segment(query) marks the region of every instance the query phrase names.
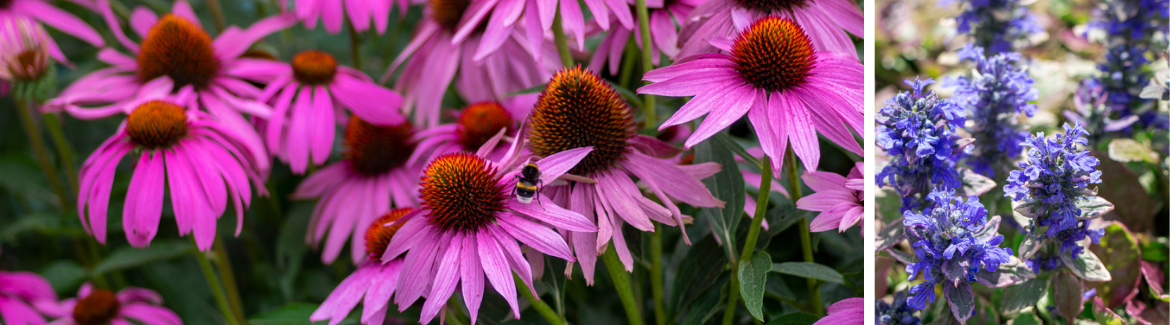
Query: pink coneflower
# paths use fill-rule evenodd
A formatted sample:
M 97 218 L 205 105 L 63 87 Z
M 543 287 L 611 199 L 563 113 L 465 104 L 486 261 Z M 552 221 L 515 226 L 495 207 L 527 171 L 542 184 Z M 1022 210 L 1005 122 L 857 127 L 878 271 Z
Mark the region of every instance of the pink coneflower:
M 23 17 L 6 17 L 0 16 L 0 82 L 17 84 L 21 83 L 34 82 L 41 79 L 48 70 L 51 39 L 42 26 L 34 21 Z M 0 84 L 0 92 L 5 91 L 8 87 Z
M 21 18 L 34 20 L 82 40 L 96 47 L 104 47 L 105 43 L 100 34 L 85 22 L 64 10 L 58 8 L 44 0 L 0 0 L 0 20 L 16 18 Z M 50 38 L 45 37 L 50 57 L 59 62 L 68 62 L 55 41 Z M 76 0 L 69 1 L 90 9 L 94 8 L 90 1 Z
M 40 325 L 45 324 L 45 319 L 41 312 L 57 303 L 57 296 L 49 282 L 35 273 L 27 272 L 14 272 L 0 271 L 0 320 L 9 325 Z
M 129 243 L 135 247 L 147 247 L 156 234 L 164 204 L 164 193 L 168 193 L 181 236 L 193 232 L 198 249 L 207 251 L 215 240 L 216 220 L 225 212 L 227 200 L 231 199 L 237 215 L 237 237 L 242 227 L 243 211 L 250 203 L 252 195 L 249 185 L 256 185 L 261 195 L 268 195 L 254 167 L 253 155 L 236 130 L 227 127 L 205 113 L 197 110 L 186 110 L 176 103 L 184 99 L 149 100 L 135 106 L 117 132 L 94 151 L 81 167 L 78 211 L 83 227 L 101 243 L 105 244 L 107 208 L 117 165 L 127 153 L 139 156 L 127 193 L 123 215 L 123 227 Z M 172 90 L 168 87 L 154 87 L 151 82 L 144 88 L 164 95 Z
M 859 325 L 864 323 L 864 298 L 860 297 L 854 297 L 841 300 L 831 305 L 827 309 L 827 315 L 817 321 L 812 325 Z
M 414 133 L 412 124 L 408 121 L 389 126 L 377 126 L 367 122 L 355 115 L 350 118 L 344 134 L 345 149 L 344 158 L 313 173 L 302 182 L 291 196 L 295 199 L 319 199 L 313 213 L 305 241 L 316 247 L 328 234 L 321 260 L 327 264 L 335 261 L 347 240 L 352 237 L 351 250 L 352 262 L 358 264 L 365 255 L 365 238 L 361 228 L 374 220 L 379 212 L 390 210 L 392 201 L 395 207 L 416 206 L 416 178 L 420 172 L 421 164 L 407 164 L 408 159 L 417 146 L 411 139 Z
M 653 64 L 657 66 L 661 57 L 660 53 L 672 58 L 679 53 L 678 38 L 678 29 L 674 22 L 684 23 L 692 10 L 707 0 L 669 0 L 654 4 L 647 0 L 651 38 L 654 42 L 651 47 Z M 622 25 L 617 25 L 610 30 L 599 43 L 589 64 L 591 70 L 600 73 L 607 60 L 610 75 L 617 75 L 620 64 L 627 43 L 632 33 L 638 49 L 644 49 L 639 30 L 637 26 L 629 27 Z M 634 11 L 633 7 L 629 6 L 627 10 Z
M 418 148 L 411 157 L 409 162 L 428 161 L 442 154 L 462 151 L 475 152 L 502 132 L 509 135 L 515 134 L 520 119 L 526 117 L 532 106 L 532 101 L 522 99 L 508 101 L 504 103 L 493 101 L 480 102 L 469 105 L 459 112 L 455 123 L 441 125 L 418 133 L 414 136 L 418 141 Z M 490 160 L 500 160 L 508 149 L 504 146 L 494 146 L 493 150 L 484 157 Z
M 545 36 L 552 30 L 554 18 L 559 13 L 562 19 L 564 31 L 570 33 L 577 41 L 578 49 L 584 50 L 585 31 L 585 21 L 579 3 L 571 1 L 527 0 L 505 0 L 501 1 L 484 1 L 473 6 L 471 10 L 455 28 L 454 42 L 459 42 L 481 29 L 482 24 L 490 12 L 491 18 L 487 21 L 482 42 L 476 51 L 476 57 L 481 57 L 495 50 L 509 38 L 525 38 L 532 48 L 532 52 L 538 61 L 542 58 Z M 635 23 L 629 4 L 624 0 L 584 0 L 602 30 L 609 30 L 611 13 L 627 30 L 634 29 Z M 522 21 L 525 30 L 523 34 L 514 34 L 520 26 L 515 23 Z
M 289 164 L 292 171 L 298 174 L 304 173 L 310 160 L 317 165 L 323 164 L 332 152 L 336 124 L 335 119 L 342 106 L 364 120 L 376 125 L 402 124 L 406 119 L 399 113 L 402 99 L 398 94 L 376 84 L 362 72 L 345 66 L 339 66 L 333 56 L 325 52 L 312 50 L 298 53 L 289 64 L 271 61 L 264 64 L 276 74 L 275 80 L 269 83 L 258 100 L 262 102 L 274 102 L 272 114 L 265 124 L 264 133 L 269 150 Z
M 577 182 L 571 186 L 555 186 L 546 182 L 546 193 L 559 199 L 567 196 L 568 204 L 566 208 L 596 220 L 600 229 L 597 233 L 569 231 L 567 236 L 574 248 L 587 280 L 591 284 L 596 258 L 612 240 L 614 249 L 627 271 L 632 270 L 633 261 L 622 234 L 622 226 L 627 223 L 642 231 L 654 231 L 653 220 L 669 226 L 681 226 L 684 216 L 672 201 L 677 200 L 698 207 L 722 206 L 723 202 L 713 197 L 696 175 L 707 174 L 717 164 L 681 165 L 674 157 L 678 152 L 677 148 L 652 137 L 637 135 L 632 110 L 613 88 L 591 72 L 577 67 L 562 71 L 553 77 L 541 94 L 530 116 L 529 146 L 535 156 L 548 156 L 582 147 L 592 147 L 593 151 L 568 173 L 594 179 L 595 183 Z M 643 196 L 631 176 L 643 181 L 666 207 Z
M 262 171 L 268 168 L 267 153 L 259 136 L 241 114 L 245 113 L 266 119 L 272 111 L 269 106 L 253 100 L 261 94 L 261 90 L 246 81 L 269 82 L 276 76 L 262 60 L 240 58 L 251 44 L 271 33 L 295 24 L 297 19 L 290 14 L 272 16 L 261 20 L 244 30 L 233 27 L 227 29 L 214 41 L 201 26 L 187 1 L 175 1 L 172 13 L 160 17 L 144 7 L 135 8 L 129 25 L 143 39 L 140 45 L 126 37 L 106 0 L 98 0 L 98 7 L 106 19 L 113 33 L 136 57 L 126 55 L 109 48 L 100 51 L 97 59 L 112 66 L 100 69 L 81 78 L 62 91 L 57 98 L 46 102 L 46 110 L 63 110 L 80 119 L 93 119 L 106 117 L 120 112 L 120 103 L 130 99 L 150 81 L 161 78 L 171 79 L 175 86 L 175 91 L 188 99 L 180 105 L 192 108 L 203 108 L 227 127 L 237 130 L 256 158 Z M 94 107 L 89 105 L 114 105 Z
M 715 52 L 726 49 L 711 46 L 708 41 L 716 39 L 735 36 L 758 20 L 767 17 L 782 17 L 795 22 L 805 29 L 805 33 L 817 49 L 845 54 L 857 60 L 857 51 L 846 31 L 857 37 L 863 37 L 864 33 L 863 14 L 851 0 L 793 0 L 789 1 L 765 0 L 710 0 L 694 9 L 680 33 L 681 50 L 680 57 L 688 57 L 696 54 Z
M 746 114 L 759 137 L 763 151 L 771 158 L 774 169 L 780 171 L 789 142 L 807 170 L 815 170 L 819 164 L 820 154 L 817 132 L 846 149 L 861 155 L 862 151 L 850 130 L 862 132 L 863 66 L 854 57 L 834 52 L 817 52 L 800 26 L 785 18 L 765 18 L 756 22 L 733 41 L 724 39 L 711 41 L 731 54 L 712 53 L 695 55 L 677 61 L 671 66 L 653 70 L 645 74 L 644 80 L 656 82 L 640 88 L 637 92 L 677 97 L 694 96 L 663 124 L 659 129 L 693 120 L 705 114 L 709 115 L 685 143 L 690 147 L 712 136 Z
M 531 43 L 523 43 L 524 31 L 520 28 L 510 28 L 506 31 L 496 31 L 494 25 L 482 21 L 483 15 L 475 16 L 468 10 L 483 7 L 473 7 L 469 0 L 431 0 L 410 41 L 379 81 L 384 84 L 405 62 L 394 89 L 403 95 L 405 109 L 414 114 L 416 124 L 434 127 L 439 124 L 442 97 L 453 80 L 457 91 L 470 102 L 497 101 L 505 94 L 533 87 L 546 80 L 560 64 L 552 62 L 540 63 L 532 54 L 551 49 L 538 46 L 546 41 L 541 37 L 534 48 Z M 487 30 L 474 29 L 460 36 L 456 34 L 457 28 L 482 26 L 488 24 Z M 476 5 L 495 4 L 491 1 L 485 1 Z M 516 3 L 523 5 L 522 0 L 507 0 Z M 501 17 L 494 17 L 492 22 L 502 21 Z M 494 44 L 489 48 L 484 47 L 489 43 Z
M 821 212 L 809 225 L 810 231 L 819 232 L 836 229 L 841 233 L 858 223 L 863 215 L 864 203 L 864 186 L 863 163 L 858 161 L 847 177 L 831 172 L 806 172 L 801 178 L 815 193 L 804 197 L 796 202 L 798 209 Z
M 404 223 L 387 247 L 382 261 L 390 261 L 406 254 L 395 300 L 402 311 L 428 291 L 427 299 L 422 307 L 420 321 L 426 324 L 444 307 L 457 285 L 461 286 L 465 304 L 474 323 L 483 296 L 485 275 L 495 290 L 506 299 L 516 318 L 520 318 L 513 272 L 532 289 L 532 271 L 517 241 L 543 253 L 570 261 L 574 260 L 568 244 L 548 224 L 558 229 L 586 232 L 596 231 L 597 227 L 580 214 L 564 209 L 542 196 L 527 204 L 521 203 L 512 193 L 520 167 L 506 168 L 524 160 L 518 153 L 519 146 L 514 142 L 509 152 L 500 162 L 488 160 L 478 155 L 464 152 L 441 155 L 429 163 L 421 179 L 421 208 L 403 217 Z M 547 184 L 552 183 L 589 154 L 591 148 L 579 148 L 543 158 L 535 163 L 542 172 L 541 179 Z
M 398 0 L 295 0 L 295 11 L 297 16 L 309 30 L 316 28 L 318 20 L 322 20 L 326 31 L 330 34 L 336 34 L 340 32 L 344 19 L 348 18 L 354 29 L 359 32 L 364 32 L 370 29 L 371 19 L 376 31 L 379 35 L 385 32 L 389 21 L 389 15 L 395 4 L 399 9 L 400 14 L 404 15 L 410 4 L 418 1 Z M 285 1 L 281 1 L 281 7 L 285 6 Z
M 412 208 L 399 208 L 382 215 L 369 224 L 365 234 L 366 255 L 357 270 L 341 282 L 310 317 L 313 322 L 328 320 L 330 325 L 336 325 L 346 318 L 350 312 L 364 296 L 364 308 L 360 319 L 362 324 L 373 325 L 382 325 L 390 300 L 397 287 L 403 260 L 399 258 L 383 263 L 380 259 L 391 239 L 402 226 L 398 221 L 401 217 L 412 211 Z
M 56 307 L 46 311 L 47 315 L 56 319 L 50 324 L 59 325 L 120 324 L 180 325 L 184 323 L 176 313 L 162 306 L 162 297 L 157 293 L 148 289 L 128 287 L 116 293 L 103 289 L 98 289 L 86 282 L 80 289 L 77 298 L 71 298 L 63 301 Z

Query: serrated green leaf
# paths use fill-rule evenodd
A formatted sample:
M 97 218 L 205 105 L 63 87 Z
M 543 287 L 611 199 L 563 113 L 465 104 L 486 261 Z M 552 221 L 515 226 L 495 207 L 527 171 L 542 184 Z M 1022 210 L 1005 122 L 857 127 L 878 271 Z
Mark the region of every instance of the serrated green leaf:
M 1022 237 L 1023 239 L 1018 250 L 1018 255 L 1020 259 L 1027 260 L 1034 254 L 1047 244 L 1049 238 L 1045 237 L 1041 238 L 1031 231 Z
M 809 262 L 786 262 L 772 265 L 771 271 L 806 278 L 811 278 L 833 283 L 844 284 L 844 279 L 842 275 L 832 268 L 820 264 Z
M 975 309 L 975 297 L 968 282 L 964 281 L 959 281 L 957 286 L 953 286 L 949 283 L 943 283 L 944 289 L 944 295 L 946 298 L 952 314 L 960 323 L 964 323 L 973 316 Z
M 113 271 L 128 269 L 147 264 L 156 261 L 169 259 L 193 252 L 194 248 L 185 241 L 177 240 L 155 240 L 149 247 L 141 249 L 128 246 L 118 248 L 103 260 L 93 269 L 92 273 L 94 277 Z
M 1062 252 L 1058 254 L 1064 265 L 1071 271 L 1079 277 L 1088 281 L 1093 281 L 1104 282 L 1111 281 L 1112 277 L 1104 265 L 1092 251 L 1081 251 L 1078 257 L 1074 259 L 1069 252 Z
M 763 299 L 766 283 L 767 274 L 772 265 L 771 258 L 766 252 L 758 252 L 749 260 L 741 261 L 738 271 L 738 281 L 740 281 L 740 292 L 745 306 L 755 319 L 762 321 L 763 317 L 762 309 L 763 305 Z
M 692 302 L 717 281 L 724 268 L 727 260 L 713 236 L 708 235 L 697 241 L 682 259 L 677 268 L 678 272 L 674 280 L 671 302 L 674 311 L 678 312 L 688 307 Z
M 876 235 L 875 251 L 881 251 L 892 247 L 904 240 L 903 229 L 903 217 L 890 222 L 881 230 Z
M 1148 161 L 1152 162 L 1158 160 L 1158 155 L 1146 144 L 1141 143 L 1133 139 L 1125 138 L 1117 138 L 1110 141 L 1108 145 L 1108 157 L 1119 162 L 1139 162 Z
M 1103 216 L 1114 209 L 1114 205 L 1110 202 L 1099 196 L 1091 196 L 1080 200 L 1078 200 L 1074 203 L 1077 208 L 1082 210 L 1082 214 L 1076 218 L 1082 220 L 1089 220 L 1098 218 Z
M 734 234 L 741 219 L 746 195 L 744 181 L 730 150 L 724 145 L 716 141 L 704 141 L 694 147 L 695 157 L 695 163 L 716 162 L 722 166 L 722 170 L 714 175 L 702 180 L 704 184 L 716 198 L 726 202 L 723 208 L 714 207 L 701 209 L 701 214 L 705 216 L 710 223 L 715 234 L 720 240 L 728 257 L 734 257 L 737 251 Z
M 1000 311 L 1006 315 L 1015 314 L 1035 305 L 1037 302 L 1047 294 L 1049 286 L 1049 277 L 1041 277 L 1039 278 L 1031 279 L 1005 288 L 1000 302 Z

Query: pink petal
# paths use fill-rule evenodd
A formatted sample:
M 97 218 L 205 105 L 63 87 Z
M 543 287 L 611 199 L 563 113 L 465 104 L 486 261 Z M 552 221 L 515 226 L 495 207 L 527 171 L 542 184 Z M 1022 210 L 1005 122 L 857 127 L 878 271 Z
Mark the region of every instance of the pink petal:
M 508 201 L 504 206 L 523 215 L 529 216 L 552 225 L 558 229 L 581 232 L 593 232 L 597 231 L 597 226 L 592 223 L 585 217 L 573 211 L 567 210 L 548 201 L 548 197 L 540 196 L 535 202 L 524 204 L 513 199 Z
M 516 294 L 515 284 L 512 276 L 512 272 L 500 247 L 493 236 L 484 231 L 481 231 L 475 235 L 477 243 L 481 265 L 485 275 L 495 290 L 507 301 L 513 312 L 516 318 L 520 318 Z
M 127 197 L 123 217 L 123 225 L 128 240 L 133 247 L 146 247 L 157 233 L 160 217 L 161 219 L 164 179 L 164 163 L 162 155 L 155 157 L 149 152 L 143 154 L 138 163 L 127 191 Z M 188 182 L 192 180 L 178 179 L 171 182 Z
M 501 213 L 497 219 L 499 226 L 509 234 L 521 242 L 543 253 L 555 256 L 570 261 L 574 261 L 573 255 L 564 239 L 556 232 L 542 225 L 511 214 Z
M 461 285 L 463 298 L 470 315 L 470 319 L 474 322 L 477 318 L 479 309 L 484 293 L 484 286 L 483 271 L 480 262 L 477 241 L 477 236 L 464 236 L 462 243 L 451 243 L 453 244 L 462 244 L 463 257 L 460 262 L 461 279 Z
M 312 141 L 311 148 L 312 163 L 319 165 L 324 164 L 329 157 L 332 151 L 335 133 L 336 124 L 334 120 L 335 115 L 334 113 L 333 102 L 327 89 L 322 86 L 316 86 L 313 102 L 313 126 L 311 131 L 310 140 Z
M 437 271 L 432 284 L 432 288 L 421 311 L 420 320 L 421 323 L 429 323 L 436 315 L 440 310 L 441 307 L 446 306 L 448 299 L 453 293 L 461 275 L 460 269 L 462 257 L 461 252 L 462 245 L 456 244 L 446 245 L 446 251 L 437 265 Z M 456 232 L 449 242 L 452 243 L 463 243 L 463 234 Z

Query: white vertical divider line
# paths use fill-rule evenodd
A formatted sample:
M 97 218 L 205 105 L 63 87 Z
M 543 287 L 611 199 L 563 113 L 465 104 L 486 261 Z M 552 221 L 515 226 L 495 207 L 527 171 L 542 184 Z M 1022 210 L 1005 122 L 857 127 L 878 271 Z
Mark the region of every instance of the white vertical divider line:
M 875 286 L 875 244 L 874 240 L 876 232 L 875 225 L 875 194 L 877 190 L 875 178 L 876 173 L 875 120 L 877 107 L 875 101 L 875 71 L 877 63 L 875 49 L 876 23 L 876 13 L 881 9 L 876 6 L 875 0 L 864 0 L 863 9 L 865 25 L 864 38 L 864 66 L 865 84 L 864 115 L 865 120 L 863 140 L 864 156 L 864 179 L 865 183 L 863 231 L 864 265 L 864 325 L 875 325 L 875 302 L 877 298 L 874 290 Z

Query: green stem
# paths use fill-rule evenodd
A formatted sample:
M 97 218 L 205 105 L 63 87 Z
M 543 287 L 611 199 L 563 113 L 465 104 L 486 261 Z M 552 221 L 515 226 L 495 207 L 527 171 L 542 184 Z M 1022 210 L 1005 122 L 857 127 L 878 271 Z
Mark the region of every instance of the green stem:
M 218 32 L 222 33 L 224 31 L 226 24 L 223 13 L 222 8 L 218 0 L 207 0 L 208 8 L 211 13 Z
M 563 28 L 562 18 L 559 10 L 557 10 L 553 22 L 552 29 L 557 50 L 563 65 L 567 68 L 572 67 L 574 62 L 571 55 Z
M 643 73 L 653 70 L 653 53 L 647 6 L 645 0 L 636 0 L 635 5 L 638 18 L 641 43 L 643 45 L 642 56 Z M 645 127 L 652 129 L 657 127 L 655 104 L 655 96 L 647 94 L 644 97 L 643 114 L 645 122 Z
M 70 193 L 78 194 L 78 184 L 77 171 L 74 164 L 74 154 L 73 149 L 66 139 L 61 125 L 61 121 L 58 113 L 43 114 L 42 118 L 58 152 L 59 157 L 64 168 L 67 182 L 69 186 Z
M 604 263 L 626 312 L 630 325 L 643 325 L 643 321 L 637 307 L 633 292 L 630 276 L 626 271 L 616 254 L 615 249 L 611 244 L 602 256 Z
M 531 306 L 535 309 L 552 325 L 565 325 L 565 321 L 548 305 L 532 294 L 531 290 L 518 275 L 513 274 L 517 289 L 529 302 Z
M 352 22 L 347 20 L 347 24 L 349 37 L 350 41 L 350 48 L 352 56 L 353 62 L 353 68 L 361 70 L 362 65 L 361 64 L 360 49 L 361 41 L 359 33 L 356 30 Z
M 447 321 L 454 325 L 464 325 L 472 323 L 469 318 L 459 307 L 461 306 L 461 302 L 453 294 L 448 300 L 447 304 L 446 309 L 449 314 Z
M 758 240 L 758 236 L 764 220 L 771 190 L 771 180 L 773 177 L 773 172 L 770 157 L 765 156 L 762 161 L 762 173 L 760 183 L 760 189 L 757 198 L 757 205 L 753 215 L 748 235 L 744 244 L 739 261 L 747 261 L 751 259 Z M 729 291 L 728 301 L 723 320 L 723 324 L 731 324 L 735 313 L 736 304 L 739 297 L 739 281 L 733 277 Z M 733 263 L 734 268 L 732 270 L 733 274 L 737 274 L 738 270 L 738 263 Z
M 651 268 L 650 273 L 652 294 L 654 302 L 656 325 L 665 325 L 667 321 L 666 311 L 666 307 L 664 299 L 663 280 L 662 253 L 662 236 L 661 232 L 665 230 L 657 224 L 655 224 L 656 230 L 650 234 Z
M 242 321 L 246 318 L 241 298 L 235 278 L 230 260 L 223 241 L 219 236 L 216 236 L 215 242 L 212 248 L 216 261 L 217 270 L 225 288 L 226 294 L 233 313 L 237 319 Z
M 28 101 L 17 99 L 17 110 L 33 150 L 34 155 L 52 190 L 57 194 L 62 211 L 67 215 L 71 208 L 67 194 L 61 184 L 47 153 L 46 145 L 41 135 L 40 129 L 32 115 L 35 109 L 35 105 Z
M 794 154 L 791 149 L 787 151 L 785 164 L 789 179 L 791 199 L 794 203 L 802 198 L 801 188 L 797 174 L 797 162 Z M 814 262 L 811 239 L 808 220 L 806 216 L 802 216 L 799 225 L 800 235 L 803 257 L 805 262 Z M 818 316 L 824 316 L 824 309 L 822 303 L 817 280 L 810 278 L 806 278 L 808 289 L 810 296 L 810 304 L 814 314 Z M 765 161 L 765 166 L 769 163 Z
M 240 321 L 236 318 L 228 301 L 226 294 L 209 261 L 205 253 L 196 250 L 194 254 L 196 257 L 218 307 L 222 315 L 229 325 L 241 325 Z M 191 237 L 192 243 L 194 243 L 194 237 Z
M 639 51 L 633 39 L 631 37 L 627 42 L 622 58 L 623 62 L 619 76 L 619 84 L 628 89 L 634 88 L 629 83 L 635 63 L 634 55 Z

